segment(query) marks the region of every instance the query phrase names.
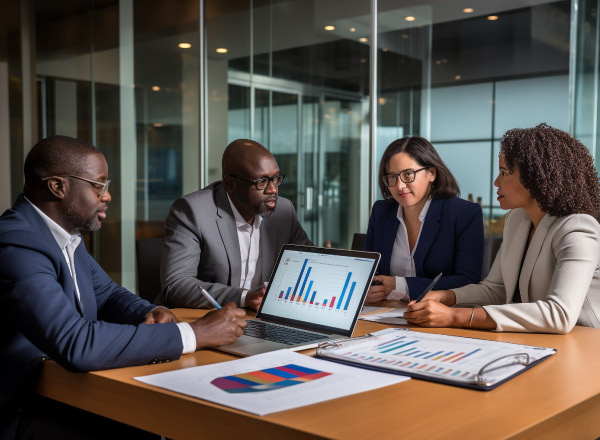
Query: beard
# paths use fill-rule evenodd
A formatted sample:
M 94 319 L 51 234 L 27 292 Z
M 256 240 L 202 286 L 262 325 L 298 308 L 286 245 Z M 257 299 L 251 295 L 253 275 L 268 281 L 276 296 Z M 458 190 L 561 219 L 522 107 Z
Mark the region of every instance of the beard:
M 276 203 L 277 199 L 277 195 L 273 195 L 266 198 L 262 201 L 259 207 L 258 211 L 258 215 L 265 219 L 271 216 L 275 210 L 276 206 L 275 208 L 268 208 L 265 204 L 266 201 L 274 200 Z
M 63 218 L 74 228 L 78 230 L 84 230 L 92 232 L 101 229 L 101 222 L 97 216 L 98 212 L 94 211 L 93 215 L 92 215 L 87 218 L 83 218 L 81 214 L 77 214 L 77 207 L 71 198 L 63 206 Z

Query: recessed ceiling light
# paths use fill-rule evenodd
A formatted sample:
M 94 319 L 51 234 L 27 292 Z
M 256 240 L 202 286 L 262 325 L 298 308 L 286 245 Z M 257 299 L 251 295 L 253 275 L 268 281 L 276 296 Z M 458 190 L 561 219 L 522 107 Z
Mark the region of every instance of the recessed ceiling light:
M 385 105 L 387 101 L 386 98 L 382 97 L 378 98 L 378 101 L 379 105 Z
M 498 20 L 499 17 L 495 15 L 491 15 L 487 17 L 487 20 L 492 21 Z
M 388 52 L 388 49 L 386 48 L 382 48 L 383 53 L 384 52 Z
M 331 25 L 326 25 L 324 28 L 324 30 L 328 31 L 332 31 L 335 30 L 335 26 Z
M 405 21 L 411 22 L 416 20 L 417 19 L 413 16 L 407 16 L 403 19 L 405 19 Z
M 350 32 L 356 32 L 356 28 L 354 27 L 352 27 L 348 30 L 350 30 Z
M 359 41 L 363 43 L 369 42 L 367 41 L 369 40 L 365 37 L 361 37 L 360 39 L 359 37 Z
M 456 80 L 460 80 L 461 79 L 461 75 L 456 75 L 454 79 Z
M 474 11 L 474 9 L 469 7 L 462 9 L 462 12 L 469 14 L 469 13 L 473 13 Z
M 152 90 L 155 91 L 160 91 L 160 87 L 158 86 L 152 86 Z
M 217 48 L 216 51 L 218 53 L 227 53 L 228 51 L 228 49 L 226 48 Z
M 191 48 L 192 45 L 189 43 L 179 43 L 178 46 L 179 48 L 186 49 Z
M 153 123 L 153 125 L 152 123 L 153 127 L 158 128 L 160 128 L 164 126 L 164 124 L 162 123 Z

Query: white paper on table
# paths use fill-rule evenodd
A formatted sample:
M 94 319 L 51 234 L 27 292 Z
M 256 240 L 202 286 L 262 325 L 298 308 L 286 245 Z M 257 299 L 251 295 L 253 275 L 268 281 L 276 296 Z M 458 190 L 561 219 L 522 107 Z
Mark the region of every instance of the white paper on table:
M 397 308 L 382 307 L 364 306 L 359 316 L 359 319 L 363 320 L 389 324 L 406 325 L 407 321 L 403 317 L 404 313 L 406 310 L 406 306 Z
M 287 350 L 279 350 L 232 361 L 172 371 L 147 376 L 133 377 L 138 381 L 262 416 L 268 414 L 312 404 L 379 388 L 408 380 L 406 376 L 376 372 L 318 359 Z M 230 393 L 211 383 L 214 379 L 283 366 L 289 364 L 331 374 L 295 385 L 283 387 L 265 386 L 270 388 L 264 391 Z

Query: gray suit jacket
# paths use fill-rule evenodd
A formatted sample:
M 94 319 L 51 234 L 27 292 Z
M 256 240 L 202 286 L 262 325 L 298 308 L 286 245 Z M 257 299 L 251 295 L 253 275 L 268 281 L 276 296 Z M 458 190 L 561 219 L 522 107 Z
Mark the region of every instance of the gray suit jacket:
M 175 201 L 171 208 L 166 221 L 166 236 L 161 261 L 161 293 L 156 300 L 156 304 L 162 304 L 172 307 L 213 307 L 199 292 L 198 285 L 208 290 L 217 301 L 222 304 L 232 301 L 239 305 L 243 289 L 239 287 L 241 272 L 241 256 L 235 220 L 225 189 L 219 180 L 203 189 L 184 196 Z M 259 255 L 262 260 L 262 280 L 268 281 L 281 246 L 288 243 L 312 245 L 297 219 L 293 205 L 288 199 L 278 197 L 277 206 L 273 214 L 262 221 L 260 228 L 260 251 Z
M 600 328 L 600 226 L 594 217 L 583 214 L 576 214 L 558 218 L 547 215 L 542 219 L 531 241 L 524 259 L 525 247 L 532 222 L 523 209 L 516 209 L 507 214 L 503 235 L 503 242 L 489 274 L 484 281 L 453 290 L 456 296 L 456 302 L 463 304 L 469 303 L 483 305 L 487 313 L 497 324 L 496 331 L 568 333 L 575 324 Z M 522 304 L 510 304 L 518 281 Z

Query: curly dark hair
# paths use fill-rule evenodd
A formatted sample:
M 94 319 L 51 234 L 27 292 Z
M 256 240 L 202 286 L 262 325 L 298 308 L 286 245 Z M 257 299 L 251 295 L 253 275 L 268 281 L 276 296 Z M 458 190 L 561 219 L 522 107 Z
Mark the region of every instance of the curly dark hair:
M 387 167 L 391 158 L 396 154 L 403 152 L 407 154 L 422 167 L 434 168 L 438 171 L 435 181 L 431 184 L 430 191 L 430 196 L 434 199 L 456 197 L 460 195 L 460 191 L 456 180 L 439 155 L 433 146 L 427 139 L 417 136 L 412 137 L 405 137 L 394 141 L 388 146 L 384 152 L 380 162 L 379 173 L 379 186 L 383 197 L 393 203 L 393 201 L 390 191 L 383 181 L 383 177 L 387 172 Z
M 520 181 L 539 205 L 542 211 L 556 217 L 560 217 L 578 213 L 588 214 L 598 219 L 600 212 L 600 184 L 591 154 L 582 143 L 563 131 L 542 123 L 534 128 L 509 130 L 505 133 L 501 142 L 500 154 L 504 154 L 507 167 L 512 172 L 516 166 L 520 174 Z

